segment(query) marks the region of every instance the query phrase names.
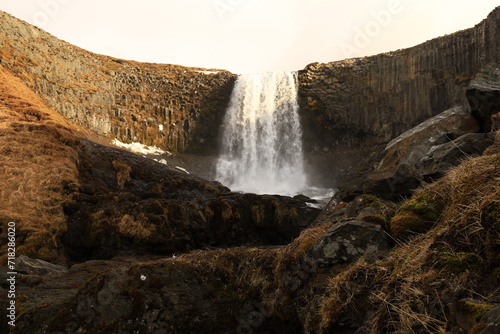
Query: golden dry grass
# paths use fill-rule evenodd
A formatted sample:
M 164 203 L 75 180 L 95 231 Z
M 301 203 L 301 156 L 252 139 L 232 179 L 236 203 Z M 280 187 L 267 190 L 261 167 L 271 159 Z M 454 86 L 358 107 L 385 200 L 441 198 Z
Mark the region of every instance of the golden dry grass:
M 71 124 L 51 108 L 25 85 L 22 81 L 0 66 L 0 152 L 2 159 L 0 166 L 0 204 L 0 217 L 3 229 L 8 221 L 15 221 L 17 230 L 17 253 L 48 260 L 54 260 L 60 257 L 57 251 L 60 247 L 58 236 L 65 230 L 65 218 L 62 207 L 65 192 L 77 185 L 77 152 L 75 148 L 78 141 L 75 133 L 85 137 L 89 133 Z
M 418 209 L 412 201 L 420 198 L 439 199 L 443 206 L 429 230 L 406 243 L 400 244 L 387 259 L 371 264 L 361 260 L 342 273 L 330 279 L 327 292 L 323 297 L 317 310 L 321 316 L 318 332 L 328 333 L 343 317 L 372 312 L 366 327 L 367 333 L 444 333 L 450 331 L 446 300 L 470 297 L 485 300 L 498 294 L 498 279 L 495 275 L 500 265 L 500 168 L 500 139 L 494 145 L 482 156 L 468 160 L 452 170 L 440 181 L 417 192 L 407 205 L 408 209 Z M 403 206 L 400 214 L 406 214 Z

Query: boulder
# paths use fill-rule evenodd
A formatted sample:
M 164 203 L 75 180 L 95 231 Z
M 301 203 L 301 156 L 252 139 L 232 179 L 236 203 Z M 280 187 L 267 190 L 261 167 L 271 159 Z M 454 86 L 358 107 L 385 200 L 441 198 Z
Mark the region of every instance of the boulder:
M 398 158 L 403 162 L 411 161 L 412 156 L 407 154 L 400 156 L 397 155 L 398 152 L 402 153 L 407 152 L 409 147 L 428 146 L 432 146 L 447 142 L 454 139 L 463 134 L 476 132 L 480 129 L 466 106 L 456 106 L 426 120 L 415 127 L 403 133 L 388 143 L 385 150 L 387 152 L 382 162 L 380 167 L 382 167 L 393 159 Z
M 484 329 L 485 328 L 484 323 L 494 326 L 495 321 L 498 325 L 499 307 L 496 311 L 493 305 L 485 303 L 481 301 L 469 298 L 465 298 L 457 301 L 457 302 L 449 304 L 448 307 L 450 312 L 451 320 L 457 324 L 462 329 L 468 332 L 481 333 L 498 333 L 498 331 L 485 332 L 475 330 L 480 327 Z
M 464 158 L 478 156 L 482 154 L 486 149 L 494 143 L 495 135 L 494 133 L 470 133 L 462 136 L 453 141 L 443 144 L 431 147 L 419 163 L 415 165 L 418 174 L 425 178 L 426 177 L 440 177 L 444 175 L 448 169 L 459 164 Z
M 500 97 L 500 63 L 494 63 L 483 67 L 472 81 L 466 93 L 467 99 L 470 105 L 472 114 L 479 124 L 482 132 L 487 132 L 494 131 L 499 129 Z
M 389 238 L 380 225 L 354 220 L 348 220 L 334 226 L 316 245 L 313 250 L 314 257 L 320 267 L 327 267 L 352 263 L 364 256 L 371 255 L 389 250 L 390 246 Z
M 466 107 L 459 106 L 448 110 L 422 123 L 416 127 L 404 133 L 389 143 L 385 150 L 384 156 L 374 171 L 366 176 L 366 182 L 363 186 L 363 191 L 394 199 L 400 196 L 407 196 L 424 181 L 429 182 L 444 175 L 448 169 L 459 164 L 461 160 L 473 156 L 481 155 L 487 147 L 493 144 L 494 138 L 493 134 L 475 133 L 480 129 L 477 123 Z

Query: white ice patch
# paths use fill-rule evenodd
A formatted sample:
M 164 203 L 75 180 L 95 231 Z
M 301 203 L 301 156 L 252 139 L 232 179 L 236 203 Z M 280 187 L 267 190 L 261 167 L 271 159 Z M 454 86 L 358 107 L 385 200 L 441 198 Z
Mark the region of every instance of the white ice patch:
M 176 169 L 181 171 L 187 174 L 190 174 L 186 169 L 178 166 L 175 166 Z
M 143 155 L 170 155 L 170 153 L 163 150 L 157 147 L 153 146 L 148 146 L 141 143 L 135 142 L 134 142 L 130 144 L 126 144 L 121 142 L 116 139 L 112 140 L 112 144 L 118 147 L 123 148 L 135 153 Z
M 167 160 L 163 159 L 157 160 L 159 159 L 153 159 L 156 161 L 162 164 L 167 165 L 168 165 L 168 164 Z
M 306 202 L 306 205 L 309 207 L 318 209 L 322 209 L 321 205 L 314 203 Z
M 211 71 L 197 70 L 198 71 L 194 71 L 196 72 L 208 75 L 209 74 L 216 74 L 220 72 L 218 71 Z

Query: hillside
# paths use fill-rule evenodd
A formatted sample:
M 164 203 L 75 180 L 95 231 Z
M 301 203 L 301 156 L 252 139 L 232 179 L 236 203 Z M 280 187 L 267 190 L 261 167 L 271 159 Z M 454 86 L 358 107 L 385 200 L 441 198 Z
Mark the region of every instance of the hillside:
M 95 54 L 79 48 L 57 38 L 6 13 L 0 11 L 0 64 L 20 78 L 50 105 L 74 123 L 85 126 L 98 134 L 125 142 L 133 141 L 155 146 L 172 151 L 213 152 L 216 147 L 215 134 L 228 102 L 235 76 L 227 71 L 170 65 L 142 63 Z

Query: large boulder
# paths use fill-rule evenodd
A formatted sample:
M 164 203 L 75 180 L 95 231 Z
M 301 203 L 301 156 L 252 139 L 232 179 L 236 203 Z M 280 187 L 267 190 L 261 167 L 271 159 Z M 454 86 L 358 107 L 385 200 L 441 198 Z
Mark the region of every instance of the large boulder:
M 485 149 L 493 143 L 493 136 L 476 132 L 480 130 L 479 125 L 466 107 L 458 106 L 427 120 L 416 127 L 402 134 L 387 144 L 382 160 L 377 165 L 375 170 L 367 175 L 367 180 L 363 190 L 370 193 L 374 193 L 391 198 L 396 198 L 402 195 L 407 196 L 424 181 L 431 181 L 444 175 L 449 168 L 457 165 L 465 158 L 482 154 Z
M 348 220 L 334 226 L 316 245 L 313 251 L 314 257 L 320 267 L 327 267 L 352 263 L 364 256 L 371 255 L 386 251 L 390 248 L 389 238 L 380 225 L 365 222 L 356 220 Z
M 458 165 L 464 158 L 481 155 L 487 148 L 493 144 L 495 137 L 495 133 L 470 133 L 462 136 L 450 142 L 431 147 L 419 163 L 415 165 L 417 171 L 423 178 L 438 178 L 443 176 L 450 168 Z
M 481 69 L 481 70 L 472 81 L 466 93 L 471 108 L 472 114 L 475 117 L 479 124 L 482 132 L 488 132 L 498 130 L 500 129 L 500 63 L 493 63 L 495 64 L 490 64 Z

